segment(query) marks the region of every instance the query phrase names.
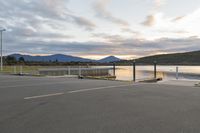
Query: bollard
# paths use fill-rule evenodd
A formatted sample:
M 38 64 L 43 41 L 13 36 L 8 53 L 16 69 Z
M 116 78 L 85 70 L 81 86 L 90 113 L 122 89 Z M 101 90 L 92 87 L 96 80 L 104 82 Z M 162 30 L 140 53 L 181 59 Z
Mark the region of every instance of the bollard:
M 70 68 L 70 66 L 68 66 L 68 75 L 71 75 Z
M 135 83 L 136 79 L 136 63 L 134 59 L 133 64 L 133 80 Z
M 113 76 L 115 76 L 116 66 L 114 62 L 113 65 Z
M 16 74 L 16 66 L 14 66 L 14 74 Z
M 79 71 L 78 69 L 79 73 L 79 76 L 81 76 L 81 69 L 79 65 Z
M 22 75 L 23 71 L 23 69 L 21 65 L 20 67 L 20 75 Z
M 158 78 L 157 77 L 157 66 L 156 68 L 157 64 L 157 61 L 154 61 L 154 79 Z
M 98 73 L 97 75 L 98 71 L 98 68 L 96 68 L 95 71 L 95 76 L 98 76 Z
M 176 78 L 178 81 L 179 75 L 179 69 L 177 65 L 176 70 Z

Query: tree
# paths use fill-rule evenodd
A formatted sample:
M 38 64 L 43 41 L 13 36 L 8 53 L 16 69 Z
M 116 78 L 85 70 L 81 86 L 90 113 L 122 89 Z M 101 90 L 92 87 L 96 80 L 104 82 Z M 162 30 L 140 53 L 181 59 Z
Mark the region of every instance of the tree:
M 5 59 L 5 62 L 9 65 L 15 64 L 17 62 L 15 57 L 11 56 L 7 56 Z
M 23 57 L 20 57 L 19 60 L 20 63 L 24 63 L 25 61 Z

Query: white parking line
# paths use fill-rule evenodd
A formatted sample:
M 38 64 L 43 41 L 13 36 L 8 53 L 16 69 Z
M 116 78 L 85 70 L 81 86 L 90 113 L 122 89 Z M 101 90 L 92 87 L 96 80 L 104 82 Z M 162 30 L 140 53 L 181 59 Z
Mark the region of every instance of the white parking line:
M 41 98 L 53 96 L 63 95 L 65 93 L 55 93 L 53 94 L 40 95 L 36 96 L 26 97 L 23 99 L 27 100 L 32 99 Z
M 88 91 L 99 90 L 103 89 L 116 88 L 121 87 L 130 86 L 133 84 L 126 85 L 128 84 L 124 85 L 112 86 L 100 87 L 94 88 L 84 89 L 71 91 L 67 92 L 69 93 L 75 93 Z
M 7 88 L 11 88 L 24 87 L 30 87 L 35 86 L 48 85 L 60 84 L 64 84 L 68 82 L 65 81 L 60 81 L 62 82 L 57 82 L 53 83 L 55 82 L 48 83 L 50 82 L 46 83 L 38 83 L 32 84 L 22 85 L 18 85 L 4 86 L 0 86 L 0 89 Z
M 90 91 L 99 90 L 104 89 L 117 88 L 122 87 L 131 86 L 134 84 L 128 84 L 124 85 L 112 86 L 99 87 L 93 88 L 83 89 L 71 91 L 66 92 L 71 94 L 72 93 L 76 93 Z M 52 94 L 40 95 L 36 96 L 26 97 L 24 98 L 25 100 L 34 99 L 48 97 L 62 95 L 66 93 L 54 93 Z

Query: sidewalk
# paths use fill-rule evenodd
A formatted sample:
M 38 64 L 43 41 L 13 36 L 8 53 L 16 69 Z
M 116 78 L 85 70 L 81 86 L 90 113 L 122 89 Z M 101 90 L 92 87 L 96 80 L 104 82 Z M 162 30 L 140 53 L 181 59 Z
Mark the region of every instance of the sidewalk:
M 190 86 L 194 87 L 195 86 L 199 86 L 200 88 L 200 80 L 170 80 L 166 81 L 162 81 L 157 83 L 160 84 L 173 85 L 180 86 Z

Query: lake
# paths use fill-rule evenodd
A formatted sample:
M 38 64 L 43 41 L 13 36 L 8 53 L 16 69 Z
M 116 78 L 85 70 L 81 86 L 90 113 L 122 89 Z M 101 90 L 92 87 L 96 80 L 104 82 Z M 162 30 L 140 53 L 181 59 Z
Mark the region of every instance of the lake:
M 200 66 L 178 66 L 179 71 L 179 79 L 194 80 L 200 80 Z M 177 66 L 162 66 L 158 65 L 157 68 L 157 77 L 160 77 L 164 79 L 162 80 L 169 80 L 176 79 L 176 68 Z M 152 78 L 154 77 L 154 66 L 136 66 L 136 80 L 140 80 Z M 125 80 L 130 81 L 128 80 L 133 80 L 133 75 L 132 68 L 133 70 L 132 66 L 116 66 L 116 79 L 119 80 Z M 110 70 L 110 74 L 113 74 L 113 72 L 114 71 Z

